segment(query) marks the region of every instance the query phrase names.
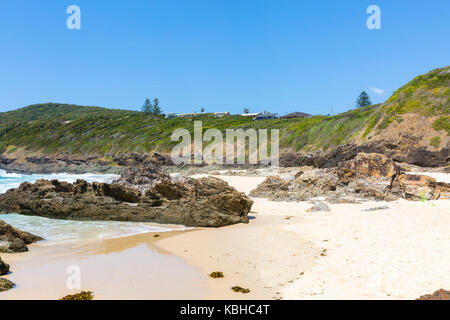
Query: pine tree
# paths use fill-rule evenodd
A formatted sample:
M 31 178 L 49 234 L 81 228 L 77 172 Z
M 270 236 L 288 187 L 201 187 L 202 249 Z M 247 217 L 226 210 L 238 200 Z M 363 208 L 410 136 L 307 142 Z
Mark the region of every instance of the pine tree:
M 152 114 L 157 115 L 161 114 L 162 112 L 162 111 L 159 105 L 159 101 L 156 97 L 153 101 L 153 103 Z
M 358 108 L 360 108 L 372 105 L 372 103 L 368 95 L 365 91 L 362 91 L 362 92 L 359 96 L 356 102 Z
M 144 105 L 142 106 L 142 110 L 143 112 L 148 114 L 152 113 L 153 109 L 153 106 L 150 100 L 150 99 L 147 98 L 145 101 Z

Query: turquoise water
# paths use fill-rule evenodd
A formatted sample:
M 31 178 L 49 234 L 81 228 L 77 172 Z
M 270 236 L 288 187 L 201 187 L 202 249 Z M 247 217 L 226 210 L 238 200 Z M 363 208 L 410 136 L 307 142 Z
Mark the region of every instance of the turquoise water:
M 177 225 L 166 225 L 150 223 L 121 222 L 109 221 L 76 221 L 49 219 L 47 218 L 21 215 L 13 214 L 0 214 L 0 219 L 15 227 L 42 237 L 47 240 L 54 241 L 71 241 L 79 239 L 96 238 L 113 238 L 148 232 L 162 232 L 187 229 L 186 227 Z M 62 173 L 58 174 L 26 175 L 14 173 L 7 173 L 3 170 L 0 170 L 0 193 L 5 193 L 8 189 L 17 187 L 23 182 L 34 182 L 39 179 L 55 179 L 72 183 L 79 179 L 83 179 L 89 182 L 111 182 L 120 176 L 114 175 L 84 174 L 70 174 Z

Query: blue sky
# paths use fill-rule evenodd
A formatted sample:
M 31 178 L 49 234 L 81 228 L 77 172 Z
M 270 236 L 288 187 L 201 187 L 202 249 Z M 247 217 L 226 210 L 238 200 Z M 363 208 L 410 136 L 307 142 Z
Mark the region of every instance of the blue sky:
M 138 110 L 146 98 L 158 97 L 164 112 L 191 112 L 200 110 L 241 112 L 247 106 L 252 112 L 267 110 L 282 114 L 294 111 L 302 111 L 314 114 L 329 114 L 332 107 L 335 113 L 353 108 L 358 93 L 366 89 L 374 102 L 382 102 L 395 90 L 417 75 L 450 64 L 450 0 L 415 1 L 411 0 L 382 1 L 378 0 L 315 1 L 213 0 L 158 1 L 50 0 L 2 0 L 0 4 L 0 112 L 40 102 L 59 102 Z M 376 3 L 381 9 L 381 30 L 369 30 L 366 26 L 366 7 Z M 73 3 L 81 8 L 81 30 L 68 30 L 66 26 L 66 8 Z M 381 89 L 377 95 L 374 88 Z

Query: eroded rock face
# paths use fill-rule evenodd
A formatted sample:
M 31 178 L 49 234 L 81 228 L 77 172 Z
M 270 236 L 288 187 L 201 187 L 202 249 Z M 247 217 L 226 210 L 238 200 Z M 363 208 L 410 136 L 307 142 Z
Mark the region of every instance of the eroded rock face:
M 342 177 L 361 177 L 384 178 L 389 178 L 395 175 L 399 170 L 394 164 L 393 160 L 381 154 L 373 153 L 359 153 L 353 160 L 340 163 L 338 167 L 338 174 Z
M 0 252 L 12 253 L 17 252 L 23 252 L 28 251 L 27 245 L 38 241 L 43 239 L 41 237 L 33 235 L 27 232 L 25 232 L 13 227 L 0 219 Z
M 136 166 L 130 166 L 124 171 L 119 179 L 114 181 L 114 183 L 122 184 L 131 188 L 135 188 L 142 192 L 148 190 L 157 183 L 162 181 L 166 181 L 170 180 L 170 177 L 155 160 L 146 160 L 142 165 Z
M 448 145 L 438 151 L 430 151 L 423 147 L 416 147 L 416 143 L 414 139 L 410 137 L 402 137 L 402 140 L 386 140 L 370 142 L 359 145 L 351 144 L 340 145 L 325 152 L 318 152 L 306 154 L 298 153 L 289 153 L 283 154 L 280 158 L 280 166 L 285 167 L 313 166 L 319 168 L 332 168 L 337 166 L 342 162 L 354 159 L 360 152 L 369 153 L 376 153 L 384 155 L 398 162 L 404 162 L 424 167 L 434 167 L 447 166 L 450 160 L 449 147 Z
M 401 198 L 412 200 L 424 200 L 450 199 L 450 184 L 439 182 L 427 176 L 405 174 L 394 163 L 392 159 L 380 154 L 373 154 L 361 153 L 351 160 L 343 162 L 336 168 L 310 170 L 297 175 L 292 179 L 284 179 L 280 177 L 269 177 L 249 194 L 254 197 L 262 197 L 274 200 L 300 201 L 323 196 L 330 202 L 343 202 L 348 201 L 352 202 L 356 199 L 368 199 L 392 201 Z
M 7 213 L 12 212 L 29 215 L 34 215 L 60 219 L 79 220 L 106 220 L 182 224 L 187 226 L 218 227 L 242 222 L 247 224 L 248 220 L 247 215 L 253 203 L 245 194 L 237 191 L 222 180 L 214 178 L 204 178 L 198 180 L 192 179 L 176 182 L 165 180 L 157 182 L 150 188 L 143 192 L 135 188 L 119 183 L 88 183 L 83 180 L 78 180 L 72 184 L 55 180 L 39 180 L 34 183 L 22 183 L 19 188 L 10 190 L 4 194 L 0 195 L 0 211 Z

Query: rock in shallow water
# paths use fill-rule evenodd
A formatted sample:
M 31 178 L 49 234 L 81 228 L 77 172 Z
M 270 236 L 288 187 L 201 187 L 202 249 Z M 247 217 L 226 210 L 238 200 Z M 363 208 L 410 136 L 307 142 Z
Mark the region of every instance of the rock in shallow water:
M 248 223 L 248 214 L 253 203 L 246 195 L 229 186 L 225 181 L 214 178 L 186 179 L 181 182 L 173 182 L 165 179 L 154 184 L 143 192 L 126 184 L 114 183 L 88 183 L 83 180 L 78 180 L 72 184 L 55 180 L 39 180 L 34 183 L 22 183 L 19 188 L 10 190 L 4 194 L 0 195 L 0 211 L 6 213 L 12 212 L 29 215 L 34 215 L 60 219 L 79 220 L 102 220 L 164 223 L 203 227 L 219 227 L 237 223 Z
M 28 251 L 27 245 L 38 241 L 43 239 L 42 238 L 20 230 L 11 226 L 4 221 L 0 220 L 0 252 L 5 252 L 9 253 L 18 252 L 23 252 Z

